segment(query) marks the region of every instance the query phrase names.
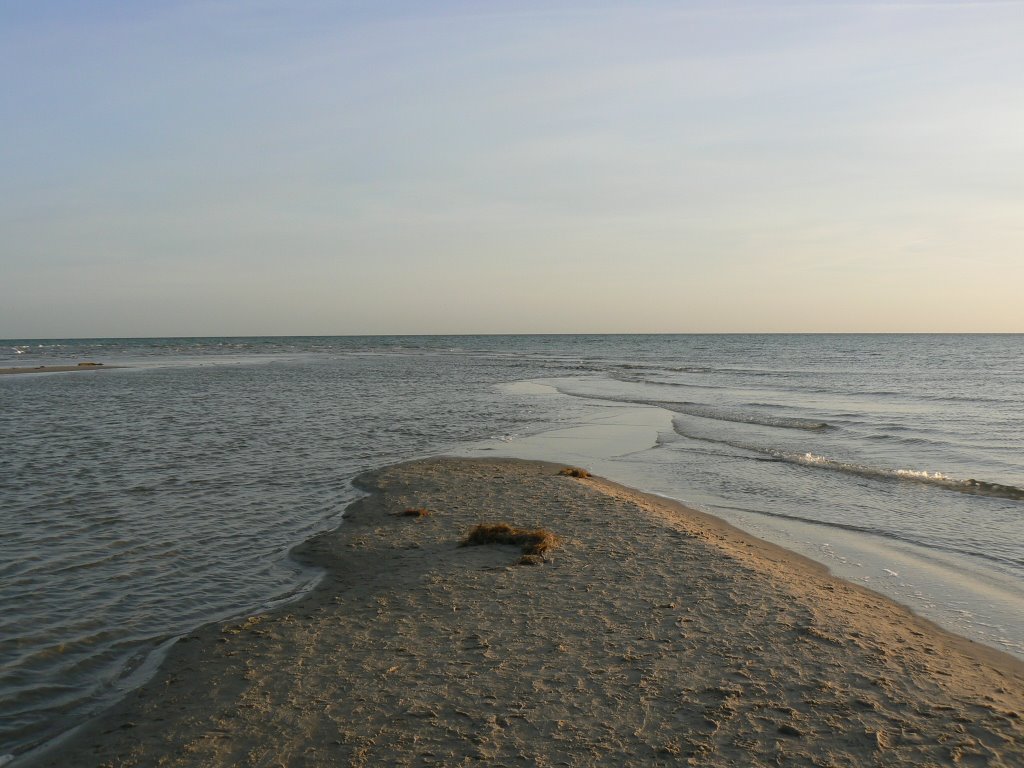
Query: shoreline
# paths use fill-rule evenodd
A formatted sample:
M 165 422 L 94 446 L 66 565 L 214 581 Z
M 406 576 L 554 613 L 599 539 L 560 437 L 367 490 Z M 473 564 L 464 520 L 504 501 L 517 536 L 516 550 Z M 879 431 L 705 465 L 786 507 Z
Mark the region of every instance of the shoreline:
M 493 439 L 461 448 L 457 454 L 468 457 L 500 457 L 577 463 L 619 483 L 711 514 L 758 538 L 764 539 L 823 564 L 834 576 L 878 592 L 953 633 L 1007 652 L 1024 661 L 1023 585 L 970 556 L 964 558 L 905 539 L 893 539 L 860 526 L 849 530 L 822 514 L 801 519 L 797 506 L 789 505 L 794 517 L 765 514 L 761 503 L 745 504 L 728 492 L 707 494 L 708 488 L 690 484 L 682 464 L 674 477 L 661 471 L 660 434 L 673 432 L 673 412 L 656 406 L 605 405 L 598 416 L 579 419 L 572 424 L 506 441 Z M 542 394 L 548 385 L 531 383 L 527 387 L 517 384 L 505 386 L 523 394 Z M 757 481 L 762 494 L 774 494 L 767 477 Z
M 833 759 L 899 766 L 985 756 L 993 766 L 1024 760 L 1024 664 L 1008 654 L 953 634 L 865 587 L 835 578 L 819 563 L 752 536 L 709 514 L 599 478 L 561 478 L 558 464 L 510 459 L 434 458 L 374 470 L 356 480 L 370 495 L 351 504 L 342 527 L 314 537 L 294 550 L 295 558 L 326 569 L 318 586 L 295 602 L 241 621 L 207 625 L 179 640 L 151 680 L 50 750 L 16 759 L 14 766 L 355 764 L 567 761 L 571 764 L 759 764 L 779 759 L 810 765 Z M 551 529 L 563 542 L 540 566 L 517 566 L 518 550 L 505 546 L 457 547 L 471 525 L 498 522 Z M 414 520 L 393 513 L 422 505 L 433 513 Z
M 101 363 L 84 362 L 73 365 L 45 365 L 30 367 L 0 367 L 0 375 L 12 375 L 42 373 L 49 373 L 83 371 L 112 370 L 126 367 L 124 366 L 112 366 Z

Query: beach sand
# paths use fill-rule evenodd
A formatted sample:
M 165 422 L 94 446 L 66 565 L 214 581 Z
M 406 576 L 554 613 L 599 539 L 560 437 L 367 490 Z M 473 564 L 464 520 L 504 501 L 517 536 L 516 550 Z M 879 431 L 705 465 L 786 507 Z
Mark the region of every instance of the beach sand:
M 14 367 L 0 368 L 0 375 L 11 374 L 46 373 L 81 371 L 110 370 L 118 368 L 123 366 L 107 366 L 101 363 L 96 363 L 88 362 L 75 365 L 48 365 L 29 367 Z
M 359 478 L 371 495 L 353 505 L 344 525 L 301 546 L 295 555 L 327 570 L 317 590 L 276 612 L 204 628 L 179 642 L 150 682 L 31 766 L 389 766 L 393 765 L 622 766 L 821 766 L 1024 765 L 1024 665 L 1010 656 L 947 633 L 870 591 L 832 578 L 822 567 L 690 509 L 598 479 L 561 476 L 556 465 L 522 461 L 436 458 L 392 467 Z M 562 541 L 539 565 L 517 565 L 522 553 L 515 546 L 457 546 L 474 524 L 500 522 L 553 531 Z M 427 508 L 427 517 L 399 515 L 407 507 Z

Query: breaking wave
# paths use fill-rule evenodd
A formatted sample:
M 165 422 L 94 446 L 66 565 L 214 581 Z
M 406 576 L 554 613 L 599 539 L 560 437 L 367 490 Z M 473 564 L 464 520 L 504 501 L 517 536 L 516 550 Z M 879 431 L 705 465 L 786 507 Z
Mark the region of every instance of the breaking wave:
M 963 493 L 1015 500 L 1024 500 L 1024 489 L 1014 486 L 973 479 L 958 479 L 940 472 L 930 472 L 926 470 L 876 468 L 849 462 L 840 461 L 808 452 L 803 454 L 789 454 L 782 452 L 772 452 L 778 454 L 779 458 L 808 466 L 817 466 L 867 477 L 876 477 L 915 482 L 943 487 Z
M 967 494 L 1020 501 L 1024 501 L 1024 489 L 1015 486 L 974 479 L 958 479 L 941 472 L 901 468 L 892 469 L 873 467 L 863 464 L 835 459 L 809 452 L 800 453 L 755 446 L 733 441 L 711 438 L 686 431 L 678 418 L 673 420 L 674 431 L 684 438 L 727 445 L 733 448 L 758 454 L 765 460 L 831 470 L 857 476 L 875 479 L 906 481 L 940 487 Z

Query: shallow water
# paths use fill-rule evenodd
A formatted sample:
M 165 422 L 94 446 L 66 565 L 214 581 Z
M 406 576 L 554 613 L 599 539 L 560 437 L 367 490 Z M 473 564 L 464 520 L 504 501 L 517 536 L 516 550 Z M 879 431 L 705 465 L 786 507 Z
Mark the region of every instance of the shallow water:
M 0 752 L 20 751 L 72 724 L 120 692 L 120 678 L 160 641 L 214 618 L 252 611 L 273 599 L 302 589 L 315 577 L 287 559 L 287 550 L 314 532 L 337 524 L 344 505 L 356 495 L 347 481 L 363 469 L 438 452 L 482 451 L 586 461 L 610 477 L 699 506 L 828 563 L 836 572 L 880 589 L 966 634 L 1024 656 L 1024 437 L 1024 336 L 554 336 L 550 337 L 451 337 L 0 341 L 0 366 L 94 362 L 131 364 L 124 370 L 0 377 Z M 616 424 L 626 413 L 644 424 Z

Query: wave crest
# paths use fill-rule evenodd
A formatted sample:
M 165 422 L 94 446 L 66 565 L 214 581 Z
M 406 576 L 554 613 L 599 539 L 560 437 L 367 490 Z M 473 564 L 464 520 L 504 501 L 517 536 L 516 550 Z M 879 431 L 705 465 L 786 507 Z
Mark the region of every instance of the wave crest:
M 958 479 L 941 472 L 901 468 L 895 469 L 880 468 L 831 458 L 810 452 L 796 453 L 748 445 L 733 441 L 716 439 L 687 432 L 678 419 L 673 419 L 673 426 L 676 433 L 685 438 L 726 445 L 736 449 L 761 454 L 760 461 L 775 461 L 831 470 L 874 479 L 907 481 L 936 486 L 963 493 L 1019 501 L 1024 501 L 1024 489 L 1015 486 L 974 479 Z
M 810 431 L 822 431 L 832 428 L 830 424 L 823 421 L 799 418 L 757 414 L 743 411 L 731 411 L 697 404 L 651 401 L 647 403 L 683 414 L 714 420 L 762 426 Z
M 971 479 L 958 479 L 941 472 L 900 468 L 896 469 L 875 468 L 859 464 L 834 460 L 808 452 L 802 455 L 773 452 L 783 459 L 794 457 L 797 463 L 813 466 L 820 466 L 863 476 L 889 478 L 941 486 L 964 493 L 1016 500 L 1024 500 L 1024 489 L 1015 486 Z

